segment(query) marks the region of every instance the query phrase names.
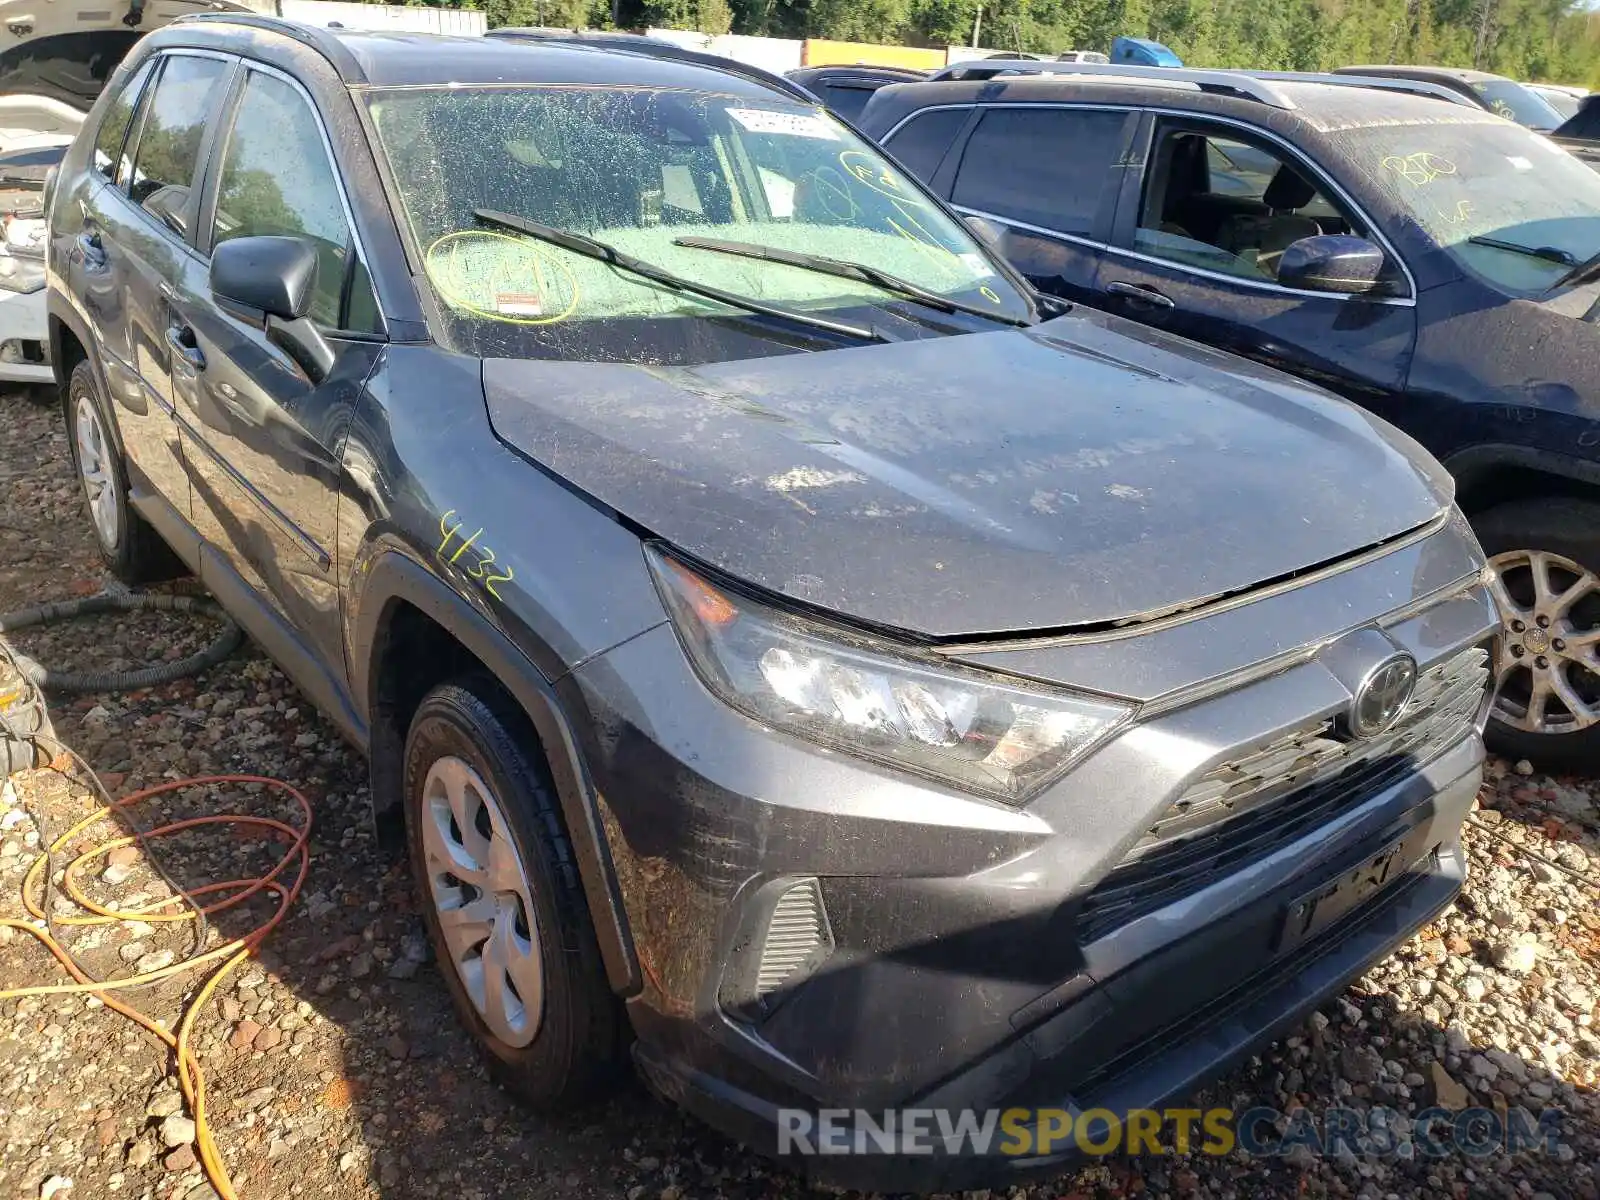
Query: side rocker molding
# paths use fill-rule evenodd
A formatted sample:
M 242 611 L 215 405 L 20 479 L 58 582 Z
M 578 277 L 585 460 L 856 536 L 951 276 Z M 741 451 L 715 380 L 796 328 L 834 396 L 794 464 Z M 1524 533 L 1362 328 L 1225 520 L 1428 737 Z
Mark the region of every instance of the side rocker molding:
M 450 633 L 499 680 L 525 712 L 539 737 L 559 797 L 610 986 L 625 998 L 642 990 L 642 979 L 614 870 L 600 822 L 591 781 L 554 688 L 518 648 L 451 589 L 405 554 L 391 550 L 372 561 L 349 635 L 352 694 L 368 705 L 368 726 L 372 732 L 372 804 L 376 821 L 397 803 L 401 785 L 397 773 L 400 747 L 385 747 L 385 729 L 373 690 L 373 654 L 398 603 L 407 601 Z

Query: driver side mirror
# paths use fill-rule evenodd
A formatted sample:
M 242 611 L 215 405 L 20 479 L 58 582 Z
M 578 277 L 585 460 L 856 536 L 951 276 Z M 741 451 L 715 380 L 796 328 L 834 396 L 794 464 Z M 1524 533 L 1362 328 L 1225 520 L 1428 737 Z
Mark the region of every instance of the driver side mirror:
M 1367 239 L 1348 235 L 1314 235 L 1293 242 L 1282 253 L 1275 280 L 1282 286 L 1310 291 L 1351 295 L 1392 296 L 1398 292 L 1393 279 L 1387 275 L 1388 260 L 1383 250 Z
M 319 259 L 315 246 L 306 238 L 262 235 L 237 238 L 223 242 L 213 248 L 209 277 L 212 293 L 223 306 L 244 319 L 263 322 L 269 340 L 280 347 L 305 370 L 315 384 L 327 376 L 334 366 L 334 350 L 307 316 L 316 284 Z

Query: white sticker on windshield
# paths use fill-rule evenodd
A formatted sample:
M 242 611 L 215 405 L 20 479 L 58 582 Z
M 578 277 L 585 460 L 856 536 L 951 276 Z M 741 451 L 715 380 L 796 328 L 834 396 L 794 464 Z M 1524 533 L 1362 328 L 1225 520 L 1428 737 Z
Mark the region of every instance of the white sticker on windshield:
M 538 317 L 543 315 L 544 309 L 542 295 L 538 293 L 521 293 L 499 292 L 495 294 L 495 311 L 503 315 L 523 317 Z
M 1533 165 L 1529 159 L 1519 156 L 1507 156 L 1507 161 L 1516 169 L 1520 171 L 1527 171 L 1533 169 Z
M 764 133 L 806 137 L 837 141 L 838 135 L 834 127 L 821 115 L 769 110 L 731 108 L 727 110 L 729 116 L 746 130 L 755 133 Z
M 958 255 L 959 259 L 966 268 L 975 275 L 985 277 L 991 276 L 995 273 L 992 266 L 986 257 L 977 253 L 968 252 Z

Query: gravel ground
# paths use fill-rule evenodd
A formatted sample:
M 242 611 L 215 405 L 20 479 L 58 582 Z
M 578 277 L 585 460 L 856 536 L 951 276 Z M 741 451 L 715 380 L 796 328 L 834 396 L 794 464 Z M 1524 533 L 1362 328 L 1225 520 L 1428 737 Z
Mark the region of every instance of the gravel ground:
M 114 795 L 166 779 L 226 771 L 265 774 L 302 787 L 316 805 L 311 874 L 300 902 L 258 960 L 240 969 L 209 1006 L 198 1037 L 218 1140 L 244 1198 L 618 1196 L 633 1200 L 798 1196 L 809 1190 L 797 1177 L 710 1133 L 633 1086 L 604 1106 L 555 1122 L 520 1111 L 481 1070 L 427 954 L 404 865 L 380 851 L 368 830 L 365 766 L 259 651 L 249 647 L 206 675 L 138 693 L 61 698 L 51 706 L 57 732 L 92 763 Z M 1100 1195 L 1600 1198 L 1600 1028 L 1600 909 L 1595 888 L 1561 870 L 1600 874 L 1600 781 L 1539 776 L 1495 761 L 1470 838 L 1474 875 L 1459 905 L 1300 1029 L 1211 1089 L 1199 1104 L 1370 1108 L 1382 1104 L 1412 1114 L 1433 1103 L 1562 1110 L 1564 1145 L 1558 1152 L 1428 1160 L 1418 1155 L 1114 1160 L 1009 1195 L 1015 1200 Z M 163 1047 L 91 998 L 49 997 L 0 1002 L 0 1197 L 208 1197 Z M 97 591 L 104 583 L 69 467 L 59 413 L 6 393 L 0 410 L 8 435 L 0 452 L 0 611 Z M 191 652 L 214 629 L 167 613 L 94 619 L 18 637 L 26 651 L 53 665 L 130 665 Z M 0 799 L 0 915 L 20 916 L 20 882 L 41 841 L 90 810 L 86 789 L 49 768 L 16 777 Z M 254 874 L 282 851 L 215 826 L 163 843 L 162 866 L 181 887 Z M 191 925 L 87 930 L 70 943 L 96 973 L 145 969 L 192 949 Z M 206 810 L 291 814 L 270 792 L 241 788 L 152 804 L 147 822 Z M 60 981 L 53 964 L 31 940 L 0 929 L 0 988 Z M 164 894 L 147 861 L 129 852 L 109 868 L 119 902 Z M 140 991 L 136 1004 L 174 1022 L 193 982 L 182 976 Z M 219 913 L 212 940 L 238 936 L 261 914 Z M 112 896 L 111 882 L 90 877 L 91 894 Z

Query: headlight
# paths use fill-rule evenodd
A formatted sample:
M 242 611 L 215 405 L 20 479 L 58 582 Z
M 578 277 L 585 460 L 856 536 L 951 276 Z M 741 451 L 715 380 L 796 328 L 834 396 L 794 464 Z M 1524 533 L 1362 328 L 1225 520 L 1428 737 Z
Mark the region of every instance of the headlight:
M 45 285 L 45 264 L 43 259 L 0 252 L 0 290 L 16 293 L 32 293 Z
M 936 778 L 1015 805 L 1025 802 L 1103 739 L 1133 711 L 1124 703 L 1032 687 L 994 674 L 896 654 L 855 633 L 782 612 L 710 583 L 676 560 L 650 547 L 646 552 L 687 657 L 706 686 L 727 704 L 774 728 L 866 758 Z

